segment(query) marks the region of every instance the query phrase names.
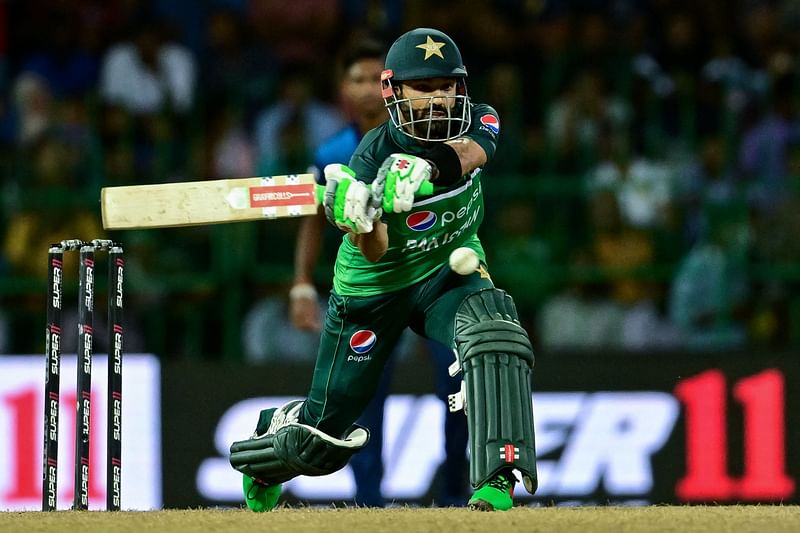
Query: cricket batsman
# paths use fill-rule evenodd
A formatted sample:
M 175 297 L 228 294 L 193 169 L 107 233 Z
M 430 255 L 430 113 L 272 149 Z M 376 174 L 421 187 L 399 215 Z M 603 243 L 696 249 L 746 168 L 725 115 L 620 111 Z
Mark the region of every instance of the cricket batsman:
M 528 334 L 520 325 L 512 297 L 492 284 L 477 231 L 483 218 L 482 170 L 494 154 L 501 125 L 496 112 L 488 105 L 470 102 L 467 92 L 467 73 L 459 49 L 451 38 L 436 29 L 419 28 L 401 35 L 388 50 L 380 88 L 390 119 L 366 134 L 347 165 L 327 165 L 324 212 L 330 222 L 344 231 L 335 266 L 333 285 L 308 398 L 261 412 L 252 438 L 231 444 L 230 463 L 242 473 L 246 504 L 254 511 L 272 510 L 278 502 L 281 484 L 299 475 L 327 475 L 345 466 L 351 456 L 366 445 L 370 434 L 354 423 L 375 393 L 383 367 L 405 327 L 452 348 L 456 356 L 451 370 L 462 374 L 462 391 L 450 398 L 451 411 L 464 407 L 469 427 L 470 481 L 475 490 L 468 504 L 473 510 L 510 510 L 518 473 L 527 492 L 534 494 L 537 484 L 531 392 L 531 377 L 534 358 Z M 463 247 L 471 248 L 481 260 L 477 269 L 462 276 L 447 266 L 451 251 Z M 433 193 L 424 197 L 419 190 L 426 181 L 433 185 Z

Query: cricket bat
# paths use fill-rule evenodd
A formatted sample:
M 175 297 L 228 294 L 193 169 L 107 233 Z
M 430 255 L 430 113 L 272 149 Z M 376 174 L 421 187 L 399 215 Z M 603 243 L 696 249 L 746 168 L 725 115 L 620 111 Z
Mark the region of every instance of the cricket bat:
M 324 198 L 325 187 L 317 184 L 312 173 L 278 176 L 225 179 L 145 185 L 106 187 L 101 189 L 101 203 L 102 223 L 105 230 L 112 230 L 176 227 L 314 215 Z M 420 194 L 429 195 L 433 189 L 431 182 L 424 182 L 420 188 Z
M 316 184 L 313 174 L 298 174 L 294 175 L 226 179 L 129 186 L 107 187 L 101 189 L 101 210 L 103 227 L 108 230 L 175 227 L 311 215 L 317 213 L 317 207 L 324 197 L 324 187 Z

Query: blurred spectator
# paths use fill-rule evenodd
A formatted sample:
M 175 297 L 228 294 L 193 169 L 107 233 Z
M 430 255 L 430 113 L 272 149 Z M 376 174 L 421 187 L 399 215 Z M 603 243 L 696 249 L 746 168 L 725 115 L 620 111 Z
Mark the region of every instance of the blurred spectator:
M 740 57 L 734 55 L 731 44 L 727 40 L 723 39 L 714 43 L 713 55 L 703 66 L 699 82 L 697 99 L 698 113 L 698 137 L 702 138 L 719 133 L 725 135 L 727 141 L 733 142 L 736 126 L 749 100 L 757 95 L 761 95 L 765 92 L 768 82 L 764 73 L 750 69 Z
M 759 215 L 767 217 L 779 207 L 786 196 L 790 145 L 800 143 L 800 122 L 797 117 L 793 79 L 793 75 L 783 77 L 775 81 L 771 96 L 771 104 L 764 115 L 760 116 L 754 125 L 743 133 L 739 156 L 739 163 L 751 203 Z
M 661 296 L 658 283 L 640 277 L 643 270 L 654 265 L 656 248 L 652 235 L 644 229 L 632 226 L 623 218 L 614 190 L 602 189 L 591 192 L 589 203 L 590 239 L 586 249 L 577 253 L 571 266 L 574 275 L 589 276 L 581 285 L 572 284 L 543 305 L 539 323 L 539 329 L 544 347 L 559 350 L 571 349 L 595 351 L 603 349 L 630 350 L 665 350 L 679 345 L 680 335 L 658 312 Z
M 206 28 L 207 46 L 200 74 L 203 97 L 204 120 L 207 126 L 204 133 L 202 175 L 217 178 L 245 177 L 254 175 L 256 171 L 256 158 L 255 147 L 248 130 L 248 118 L 252 112 L 273 97 L 278 78 L 277 61 L 269 50 L 255 45 L 252 38 L 252 29 L 239 10 L 228 7 L 215 9 L 209 15 Z
M 203 174 L 213 178 L 223 178 L 246 177 L 254 175 L 256 169 L 255 148 L 242 123 L 241 113 L 236 106 L 230 105 L 208 105 L 210 115 L 209 120 L 205 153 L 208 159 L 205 167 L 207 171 Z
M 645 114 L 649 132 L 639 132 L 648 136 L 645 153 L 650 156 L 664 157 L 674 149 L 686 150 L 695 139 L 697 118 L 696 99 L 698 92 L 698 75 L 708 54 L 707 36 L 701 31 L 702 18 L 692 10 L 692 6 L 676 6 L 665 3 L 658 3 L 653 6 L 655 11 L 649 21 L 652 34 L 647 52 L 643 51 L 634 59 L 634 71 L 650 86 L 645 105 L 636 111 Z
M 657 255 L 656 243 L 652 234 L 644 228 L 634 226 L 623 219 L 617 196 L 611 190 L 601 190 L 592 195 L 590 202 L 590 217 L 592 232 L 592 256 L 602 275 L 608 278 L 609 296 L 614 305 L 619 306 L 621 318 L 619 343 L 616 347 L 626 350 L 664 349 L 678 345 L 678 333 L 657 313 L 663 295 L 657 280 L 648 279 L 644 272 L 656 265 Z
M 621 214 L 626 224 L 639 228 L 653 228 L 668 224 L 671 218 L 671 211 L 676 183 L 676 178 L 667 164 L 639 156 L 631 157 L 623 147 L 611 159 L 605 159 L 589 172 L 587 179 L 588 190 L 612 190 L 616 196 Z M 610 142 L 614 142 L 612 138 L 605 138 Z
M 612 301 L 593 294 L 597 287 L 585 282 L 575 280 L 569 282 L 565 289 L 555 294 L 544 303 L 537 319 L 537 338 L 541 344 L 542 349 L 548 352 L 572 351 L 600 353 L 604 350 L 620 347 L 622 332 L 623 310 Z
M 553 159 L 552 170 L 564 174 L 572 174 L 584 172 L 597 161 L 600 149 L 600 138 L 603 131 L 617 132 L 625 129 L 629 119 L 629 109 L 626 102 L 609 94 L 602 74 L 595 69 L 577 71 L 575 76 L 549 108 L 546 125 L 547 140 Z
M 134 114 L 152 114 L 169 109 L 179 113 L 188 113 L 195 101 L 195 58 L 184 45 L 164 40 L 159 21 L 139 18 L 132 22 L 129 38 L 111 46 L 103 57 L 100 79 L 100 94 L 106 103 L 119 106 Z
M 36 172 L 35 166 L 48 163 L 36 159 L 43 154 L 52 154 L 54 149 L 59 151 L 62 169 L 71 173 L 70 178 L 75 177 L 74 182 L 80 188 L 96 182 L 98 176 L 93 164 L 93 141 L 90 122 L 84 101 L 77 99 L 55 100 L 46 82 L 36 74 L 25 72 L 16 79 L 14 85 L 14 104 L 13 109 L 16 125 L 16 142 L 17 154 L 23 156 L 16 158 L 16 173 L 5 180 L 6 189 L 18 194 L 23 190 L 32 186 L 31 175 Z M 53 185 L 61 185 L 56 180 Z
M 27 147 L 35 144 L 46 135 L 53 122 L 53 96 L 47 83 L 38 75 L 30 73 L 21 74 L 15 81 L 13 89 L 14 97 L 14 105 L 17 127 L 16 139 L 18 146 Z
M 681 263 L 670 288 L 669 315 L 672 322 L 682 331 L 686 338 L 686 348 L 694 350 L 727 350 L 745 347 L 746 338 L 746 313 L 749 295 L 749 288 L 745 265 L 746 255 L 750 246 L 751 232 L 744 212 L 727 206 L 707 205 L 708 227 L 703 239 L 695 245 Z
M 786 193 L 780 198 L 780 203 L 768 217 L 753 217 L 753 222 L 755 233 L 755 254 L 754 261 L 775 265 L 782 265 L 796 263 L 800 263 L 800 242 L 797 238 L 796 231 L 800 226 L 800 141 L 795 141 L 788 148 Z
M 102 135 L 106 156 L 106 166 L 115 181 L 134 179 L 143 183 L 186 180 L 195 173 L 189 166 L 193 159 L 188 155 L 194 136 L 191 128 L 192 112 L 195 108 L 195 60 L 191 52 L 183 45 L 165 40 L 160 21 L 148 17 L 146 11 L 136 13 L 130 22 L 129 37 L 112 45 L 105 54 L 101 71 L 99 91 L 104 107 L 102 114 Z
M 635 226 L 624 218 L 618 202 L 618 197 L 613 190 L 603 189 L 592 194 L 589 206 L 590 211 L 591 253 L 595 263 L 603 272 L 611 277 L 609 284 L 609 295 L 614 301 L 626 306 L 631 305 L 643 300 L 652 300 L 657 296 L 652 284 L 629 275 L 631 270 L 654 264 L 655 247 L 652 237 L 644 228 Z M 627 271 L 627 275 L 619 275 Z
M 311 363 L 315 361 L 319 345 L 319 332 L 295 328 L 288 318 L 289 314 L 286 298 L 277 296 L 270 296 L 258 300 L 245 314 L 241 329 L 244 358 L 250 362 L 259 364 L 277 361 L 300 361 Z M 320 304 L 323 314 L 327 308 L 326 303 L 321 299 Z
M 728 146 L 722 135 L 715 135 L 704 138 L 698 145 L 696 158 L 688 172 L 689 177 L 685 196 L 681 199 L 685 207 L 684 226 L 684 233 L 687 244 L 696 244 L 708 230 L 708 222 L 705 209 L 706 205 L 723 205 L 737 201 L 739 196 L 733 161 L 729 154 Z
M 262 175 L 272 175 L 302 172 L 306 169 L 314 149 L 325 139 L 335 133 L 345 125 L 344 117 L 335 106 L 325 103 L 316 97 L 310 77 L 311 73 L 301 69 L 295 69 L 285 73 L 282 79 L 278 100 L 258 115 L 255 124 L 255 137 L 258 173 Z

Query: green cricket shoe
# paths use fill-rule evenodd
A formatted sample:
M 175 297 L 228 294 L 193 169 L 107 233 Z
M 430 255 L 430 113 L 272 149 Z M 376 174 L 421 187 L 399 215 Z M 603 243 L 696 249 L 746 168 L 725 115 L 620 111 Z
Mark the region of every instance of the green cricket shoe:
M 264 512 L 273 510 L 277 504 L 281 491 L 281 484 L 268 486 L 256 482 L 249 476 L 243 474 L 243 489 L 246 503 L 249 509 L 254 512 Z
M 511 509 L 513 505 L 513 491 L 517 480 L 512 472 L 500 472 L 477 490 L 473 494 L 468 503 L 468 507 L 473 510 L 484 511 L 503 511 Z

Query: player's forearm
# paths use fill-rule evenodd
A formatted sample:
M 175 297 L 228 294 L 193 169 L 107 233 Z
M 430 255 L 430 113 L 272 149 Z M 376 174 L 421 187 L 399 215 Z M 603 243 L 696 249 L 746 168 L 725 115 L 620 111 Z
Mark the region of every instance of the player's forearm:
M 466 137 L 462 137 L 443 143 L 436 143 L 421 156 L 430 163 L 433 168 L 431 181 L 444 186 L 449 186 L 459 182 L 463 176 L 484 165 L 488 159 L 484 150 L 478 143 Z
M 364 257 L 371 262 L 377 262 L 386 252 L 388 248 L 388 233 L 386 224 L 379 220 L 376 220 L 373 232 L 361 234 L 350 233 L 349 237 L 352 243 L 357 246 Z
M 320 255 L 323 228 L 325 223 L 324 215 L 318 213 L 317 215 L 304 218 L 301 222 L 298 232 L 295 254 L 295 265 L 294 284 L 313 284 L 313 276 L 314 270 Z
M 445 143 L 455 151 L 461 163 L 462 176 L 486 164 L 488 158 L 485 152 L 481 146 L 473 140 L 466 137 L 461 137 Z

